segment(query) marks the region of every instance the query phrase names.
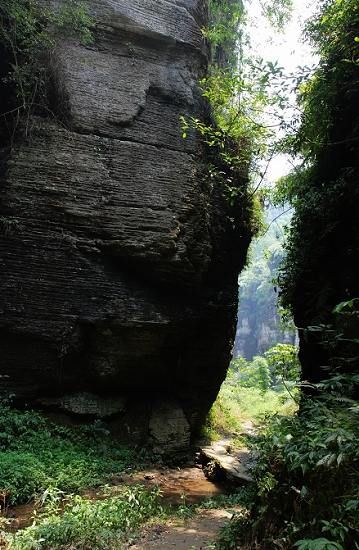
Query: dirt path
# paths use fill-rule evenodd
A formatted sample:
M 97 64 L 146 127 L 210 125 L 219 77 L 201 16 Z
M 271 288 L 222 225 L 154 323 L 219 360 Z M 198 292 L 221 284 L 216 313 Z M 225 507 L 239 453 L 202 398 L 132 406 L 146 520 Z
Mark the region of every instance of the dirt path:
M 178 550 L 209 550 L 214 548 L 214 543 L 221 529 L 232 517 L 233 511 L 222 509 L 216 510 L 198 510 L 194 517 L 186 520 L 179 520 L 170 522 L 164 525 L 154 525 L 146 528 L 132 545 L 127 546 L 128 550 L 169 550 L 173 549 Z

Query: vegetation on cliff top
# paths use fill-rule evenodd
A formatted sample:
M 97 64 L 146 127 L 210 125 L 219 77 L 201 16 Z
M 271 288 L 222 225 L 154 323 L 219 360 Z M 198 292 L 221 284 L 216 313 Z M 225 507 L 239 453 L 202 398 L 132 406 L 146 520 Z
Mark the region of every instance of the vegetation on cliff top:
M 230 205 L 245 205 L 251 212 L 251 227 L 253 236 L 262 228 L 262 201 L 266 192 L 263 188 L 263 159 L 272 157 L 277 130 L 265 121 L 265 113 L 270 108 L 275 109 L 283 104 L 283 94 L 279 93 L 278 80 L 281 70 L 276 64 L 258 57 L 250 50 L 248 37 L 246 33 L 247 1 L 237 0 L 210 0 L 210 25 L 202 30 L 204 37 L 208 40 L 211 51 L 211 59 L 208 75 L 200 82 L 203 96 L 208 100 L 212 110 L 212 120 L 200 120 L 194 117 L 182 117 L 183 137 L 187 136 L 189 128 L 194 128 L 199 132 L 209 149 L 213 149 L 219 162 L 208 164 L 209 180 L 219 183 Z M 273 2 L 265 0 L 261 4 L 263 11 L 276 27 L 282 27 L 288 19 L 292 4 L 292 0 L 277 0 Z M 249 198 L 243 190 L 242 181 L 249 181 L 250 187 Z
M 30 116 L 35 113 L 45 112 L 53 116 L 49 94 L 51 89 L 49 72 L 44 61 L 51 53 L 56 45 L 56 35 L 58 31 L 77 37 L 82 43 L 87 44 L 93 40 L 92 29 L 94 21 L 88 14 L 85 4 L 77 0 L 64 0 L 57 11 L 45 6 L 35 0 L 2 0 L 0 7 L 0 52 L 2 58 L 0 64 L 0 98 L 2 89 L 5 85 L 6 91 L 2 99 L 4 104 L 0 106 L 0 130 L 5 127 L 7 142 L 11 136 L 13 142 L 17 131 L 22 130 L 27 136 L 30 132 L 31 126 Z M 13 90 L 10 102 L 8 88 Z
M 300 126 L 287 133 L 283 146 L 294 158 L 303 160 L 293 172 L 279 183 L 276 197 L 278 202 L 290 201 L 295 211 L 286 247 L 288 254 L 281 273 L 282 300 L 284 304 L 295 311 L 300 323 L 314 324 L 331 321 L 331 313 L 336 304 L 357 295 L 358 265 L 357 251 L 359 240 L 357 228 L 359 119 L 358 114 L 359 92 L 359 8 L 357 0 L 321 0 L 319 13 L 307 26 L 306 34 L 320 56 L 320 63 L 311 78 L 303 81 L 298 90 L 298 100 L 301 111 Z

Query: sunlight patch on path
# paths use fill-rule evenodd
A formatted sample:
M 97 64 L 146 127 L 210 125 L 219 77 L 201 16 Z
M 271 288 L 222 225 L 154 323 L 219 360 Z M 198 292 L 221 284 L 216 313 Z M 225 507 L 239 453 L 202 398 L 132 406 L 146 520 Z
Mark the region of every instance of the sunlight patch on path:
M 169 550 L 173 549 L 180 550 L 210 550 L 213 546 L 215 540 L 219 533 L 221 528 L 232 518 L 234 513 L 242 510 L 238 507 L 233 507 L 233 509 L 201 510 L 191 519 L 173 522 L 163 525 L 158 525 L 147 528 L 138 538 L 135 544 L 127 547 L 130 550 Z

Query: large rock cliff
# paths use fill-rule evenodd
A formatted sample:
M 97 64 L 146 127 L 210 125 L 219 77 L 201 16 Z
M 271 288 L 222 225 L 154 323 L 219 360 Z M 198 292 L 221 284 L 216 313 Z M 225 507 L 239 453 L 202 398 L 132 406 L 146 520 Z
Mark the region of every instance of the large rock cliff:
M 96 21 L 95 42 L 83 47 L 75 38 L 57 37 L 57 46 L 47 62 L 52 84 L 51 113 L 33 118 L 29 139 L 19 137 L 0 173 L 1 181 L 0 228 L 0 383 L 3 394 L 14 394 L 17 401 L 61 408 L 70 412 L 103 417 L 117 414 L 117 424 L 134 438 L 150 435 L 161 449 L 170 440 L 175 448 L 184 445 L 211 405 L 226 373 L 234 329 L 237 295 L 236 282 L 250 239 L 245 197 L 235 211 L 228 206 L 221 189 L 208 180 L 206 168 L 207 153 L 194 131 L 183 140 L 179 115 L 208 116 L 208 111 L 197 84 L 207 67 L 207 51 L 200 30 L 206 21 L 206 1 L 202 0 L 90 0 L 89 8 Z

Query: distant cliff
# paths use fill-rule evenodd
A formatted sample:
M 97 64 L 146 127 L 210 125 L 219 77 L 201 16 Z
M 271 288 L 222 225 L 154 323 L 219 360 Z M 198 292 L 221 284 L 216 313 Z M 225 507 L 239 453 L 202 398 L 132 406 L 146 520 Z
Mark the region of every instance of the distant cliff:
M 275 281 L 278 276 L 278 270 L 284 258 L 283 244 L 285 232 L 284 227 L 290 223 L 290 215 L 287 208 L 283 209 L 271 207 L 266 210 L 266 219 L 268 227 L 264 234 L 256 239 L 251 246 L 248 265 L 239 277 L 239 297 L 238 320 L 235 343 L 233 353 L 235 357 L 243 357 L 250 360 L 257 355 L 261 355 L 271 347 L 279 343 L 290 343 L 295 344 L 297 340 L 297 333 L 293 323 L 283 324 L 278 308 L 278 289 Z
M 237 275 L 243 265 L 251 235 L 245 208 L 230 209 L 220 188 L 207 180 L 207 153 L 198 136 L 192 131 L 184 141 L 179 120 L 180 115 L 209 116 L 208 106 L 204 102 L 197 82 L 207 71 L 207 48 L 200 30 L 206 23 L 207 7 L 205 0 L 92 0 L 88 2 L 90 14 L 95 18 L 94 44 L 83 46 L 74 37 L 57 37 L 56 48 L 46 62 L 51 84 L 51 110 L 33 115 L 31 135 L 26 139 L 19 135 L 10 151 L 3 141 L 0 192 L 1 237 L 0 242 L 0 382 L 2 394 L 14 394 L 16 401 L 60 409 L 75 414 L 117 418 L 117 429 L 135 439 L 150 437 L 157 448 L 185 446 L 211 405 L 224 378 L 229 361 L 237 306 Z M 2 63 L 2 73 L 6 72 L 6 60 Z

